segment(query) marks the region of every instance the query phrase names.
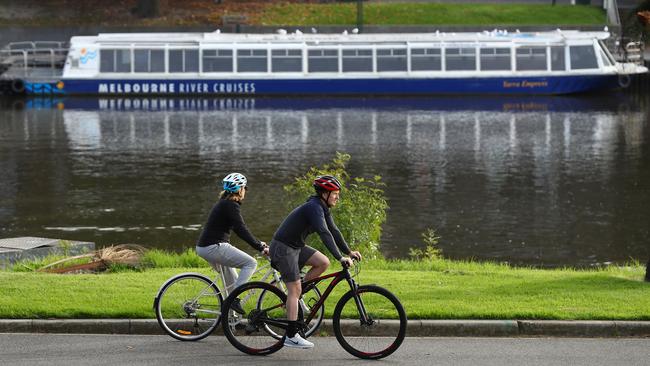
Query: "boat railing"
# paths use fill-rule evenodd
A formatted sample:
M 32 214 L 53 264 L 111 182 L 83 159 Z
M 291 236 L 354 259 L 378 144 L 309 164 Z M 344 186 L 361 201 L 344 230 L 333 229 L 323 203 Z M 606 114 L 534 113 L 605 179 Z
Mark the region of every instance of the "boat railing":
M 25 69 L 37 67 L 61 68 L 65 61 L 69 48 L 67 42 L 35 41 L 37 42 L 16 42 L 10 43 L 0 49 L 0 64 L 5 69 L 10 69 L 21 68 Z

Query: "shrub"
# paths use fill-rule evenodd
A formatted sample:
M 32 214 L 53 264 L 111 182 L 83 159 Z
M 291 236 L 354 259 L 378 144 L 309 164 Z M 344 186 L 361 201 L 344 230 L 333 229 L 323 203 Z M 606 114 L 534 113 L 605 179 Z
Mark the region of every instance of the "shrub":
M 417 248 L 409 248 L 409 255 L 413 260 L 418 261 L 433 261 L 437 260 L 442 259 L 442 250 L 438 246 L 440 236 L 438 236 L 435 230 L 431 228 L 429 228 L 421 234 L 424 242 L 426 246 L 424 250 Z
M 331 210 L 334 220 L 352 250 L 359 250 L 365 258 L 382 258 L 379 248 L 382 226 L 386 219 L 386 210 L 388 206 L 383 189 L 383 184 L 380 176 L 376 175 L 370 178 L 356 177 L 351 177 L 346 170 L 346 164 L 350 159 L 350 155 L 337 152 L 336 156 L 331 163 L 320 167 L 312 167 L 305 175 L 295 178 L 294 182 L 284 187 L 289 197 L 288 202 L 290 210 L 305 202 L 309 196 L 314 194 L 312 183 L 315 177 L 327 174 L 336 176 L 344 187 L 341 193 L 341 198 L 336 207 Z M 330 256 L 329 250 L 325 248 L 317 234 L 313 234 L 308 239 L 307 244 Z

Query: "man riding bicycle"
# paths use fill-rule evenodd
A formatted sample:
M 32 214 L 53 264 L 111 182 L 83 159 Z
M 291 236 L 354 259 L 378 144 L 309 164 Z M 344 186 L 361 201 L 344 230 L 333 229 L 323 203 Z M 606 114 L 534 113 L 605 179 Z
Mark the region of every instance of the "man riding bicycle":
M 280 272 L 288 291 L 286 304 L 287 316 L 289 322 L 284 341 L 284 346 L 296 348 L 313 348 L 313 343 L 302 338 L 298 332 L 298 300 L 302 291 L 302 287 L 300 279 L 300 269 L 305 265 L 310 265 L 310 269 L 304 277 L 305 282 L 318 277 L 329 268 L 330 261 L 324 254 L 305 244 L 306 237 L 316 231 L 324 244 L 336 259 L 346 266 L 352 266 L 352 259 L 361 260 L 362 256 L 358 251 L 351 251 L 348 245 L 335 224 L 329 210 L 337 204 L 342 186 L 338 179 L 329 175 L 318 176 L 312 183 L 316 194 L 291 212 L 276 231 L 270 245 L 270 256 L 272 265 Z M 350 257 L 342 257 L 341 251 Z

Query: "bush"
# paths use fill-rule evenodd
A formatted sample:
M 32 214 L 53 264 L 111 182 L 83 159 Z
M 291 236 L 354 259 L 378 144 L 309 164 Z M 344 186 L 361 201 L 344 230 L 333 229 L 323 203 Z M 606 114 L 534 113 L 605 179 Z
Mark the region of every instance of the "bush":
M 440 236 L 438 236 L 435 230 L 429 227 L 425 232 L 422 233 L 423 242 L 426 244 L 426 248 L 424 250 L 416 248 L 409 248 L 409 255 L 413 261 L 435 261 L 443 258 L 442 254 L 442 250 L 438 246 Z
M 294 182 L 284 187 L 289 197 L 288 202 L 290 210 L 302 204 L 309 196 L 314 194 L 312 183 L 316 176 L 328 174 L 335 176 L 340 180 L 343 187 L 340 201 L 332 211 L 335 222 L 352 250 L 359 250 L 365 258 L 382 258 L 379 248 L 382 226 L 386 219 L 386 210 L 388 206 L 383 189 L 383 184 L 380 176 L 376 175 L 371 178 L 350 177 L 346 169 L 346 165 L 351 155 L 338 153 L 331 163 L 320 167 L 312 167 L 305 175 L 295 178 Z M 307 244 L 330 256 L 329 250 L 325 248 L 317 234 L 313 234 L 308 239 Z

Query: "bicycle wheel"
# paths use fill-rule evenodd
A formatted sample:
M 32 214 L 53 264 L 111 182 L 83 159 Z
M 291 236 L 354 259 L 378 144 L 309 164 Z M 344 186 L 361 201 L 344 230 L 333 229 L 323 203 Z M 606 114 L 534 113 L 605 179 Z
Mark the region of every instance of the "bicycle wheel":
M 403 307 L 397 298 L 387 290 L 378 286 L 368 285 L 358 287 L 357 293 L 361 301 L 362 307 L 366 311 L 368 322 L 363 322 L 352 290 L 348 292 L 337 303 L 333 316 L 333 329 L 337 340 L 346 351 L 357 357 L 365 359 L 379 359 L 387 356 L 394 352 L 401 344 L 405 336 L 407 320 Z
M 270 329 L 273 334 L 284 334 L 287 326 L 285 305 L 286 295 L 278 288 L 266 282 L 249 282 L 235 289 L 225 301 L 223 305 L 223 313 L 228 315 L 228 320 L 223 322 L 222 326 L 225 336 L 233 346 L 245 353 L 252 355 L 267 355 L 275 352 L 283 347 L 283 341 L 272 336 L 266 329 Z M 230 309 L 231 305 L 235 298 L 239 298 L 241 305 L 245 312 L 243 315 L 237 314 Z
M 319 289 L 314 286 L 310 290 L 305 293 L 303 293 L 299 301 L 299 319 L 307 316 L 310 314 L 312 307 L 321 299 L 321 293 Z M 311 322 L 305 325 L 305 328 L 303 336 L 308 337 L 314 334 L 321 324 L 324 317 L 324 303 L 318 310 Z M 268 325 L 265 325 L 265 329 L 273 338 L 280 339 L 284 336 L 284 332 L 278 333 L 274 332 Z M 260 301 L 265 295 L 264 291 L 260 296 Z M 273 280 L 270 285 L 277 285 Z
M 221 317 L 221 307 L 223 299 L 217 286 L 208 278 L 199 274 L 183 274 L 169 280 L 161 288 L 154 301 L 154 307 L 158 323 L 167 334 L 181 341 L 194 341 L 202 339 L 209 335 L 219 324 Z

